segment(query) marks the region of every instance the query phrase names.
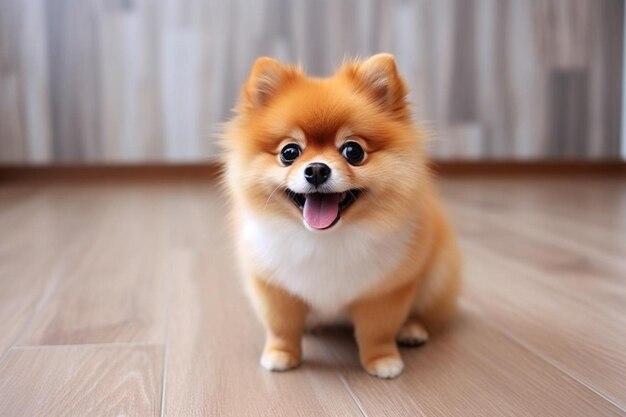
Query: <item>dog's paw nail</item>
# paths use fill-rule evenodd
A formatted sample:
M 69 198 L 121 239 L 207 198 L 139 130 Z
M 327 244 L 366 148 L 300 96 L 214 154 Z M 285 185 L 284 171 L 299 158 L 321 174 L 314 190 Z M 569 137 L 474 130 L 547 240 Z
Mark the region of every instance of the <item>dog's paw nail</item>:
M 427 341 L 429 337 L 428 333 L 422 325 L 418 323 L 413 322 L 404 325 L 400 330 L 396 338 L 398 343 L 403 346 L 415 347 L 423 345 Z
M 394 378 L 401 374 L 404 368 L 403 362 L 401 358 L 396 356 L 392 356 L 390 357 L 385 357 L 377 359 L 369 363 L 366 367 L 367 372 L 372 375 L 381 378 L 389 379 Z
M 284 351 L 273 350 L 264 352 L 261 358 L 260 362 L 261 366 L 267 370 L 272 371 L 285 371 L 297 367 L 300 363 L 300 359 L 294 355 Z

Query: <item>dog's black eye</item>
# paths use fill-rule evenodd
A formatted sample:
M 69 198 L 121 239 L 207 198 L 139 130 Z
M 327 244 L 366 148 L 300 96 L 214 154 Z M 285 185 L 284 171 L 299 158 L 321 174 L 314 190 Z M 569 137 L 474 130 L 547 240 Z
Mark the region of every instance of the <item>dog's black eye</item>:
M 365 153 L 360 145 L 356 142 L 351 141 L 346 143 L 342 146 L 341 151 L 344 158 L 352 165 L 356 165 L 362 162 L 365 156 Z
M 299 146 L 295 144 L 286 144 L 282 149 L 280 153 L 280 158 L 281 162 L 285 165 L 290 165 L 301 155 L 301 150 Z

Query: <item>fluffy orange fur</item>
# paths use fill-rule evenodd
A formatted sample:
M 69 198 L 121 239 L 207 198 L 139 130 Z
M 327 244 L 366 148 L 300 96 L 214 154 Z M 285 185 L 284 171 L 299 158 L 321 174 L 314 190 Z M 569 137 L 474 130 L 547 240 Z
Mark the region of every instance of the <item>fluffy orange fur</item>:
M 386 263 L 373 284 L 359 291 L 336 307 L 338 317 L 353 324 L 363 367 L 371 374 L 386 378 L 398 376 L 403 366 L 397 343 L 419 345 L 428 338 L 428 332 L 446 323 L 454 313 L 460 286 L 459 257 L 453 232 L 442 210 L 422 146 L 424 135 L 413 123 L 406 97 L 407 89 L 390 54 L 378 54 L 364 61 L 346 63 L 330 78 L 307 77 L 301 69 L 266 57 L 257 60 L 245 85 L 233 120 L 227 124 L 223 142 L 226 168 L 224 181 L 233 201 L 233 215 L 240 259 L 250 297 L 266 330 L 266 341 L 261 362 L 269 370 L 288 370 L 302 362 L 301 339 L 308 319 L 318 308 L 305 291 L 300 293 L 276 277 L 287 272 L 272 267 L 263 257 L 264 234 L 251 238 L 249 219 L 271 225 L 288 224 L 295 238 L 272 244 L 273 251 L 280 251 L 306 244 L 315 254 L 317 242 L 333 242 L 318 238 L 317 232 L 338 240 L 361 230 L 372 242 L 397 230 L 408 231 L 398 253 L 370 253 L 364 261 L 373 263 L 397 257 L 397 261 Z M 320 232 L 307 230 L 302 219 L 303 214 L 285 192 L 307 164 L 320 159 L 332 166 L 333 174 L 351 189 L 363 190 L 355 202 L 340 213 L 340 224 Z M 366 159 L 359 165 L 349 164 L 340 152 L 342 143 L 348 139 L 362 145 Z M 279 153 L 285 144 L 296 142 L 303 151 L 289 167 L 280 163 Z M 357 247 L 361 244 L 356 237 L 352 244 Z M 360 277 L 350 277 L 352 286 Z M 298 269 L 291 272 L 297 282 Z M 311 262 L 327 262 L 313 257 Z M 342 259 L 327 259 L 338 263 Z

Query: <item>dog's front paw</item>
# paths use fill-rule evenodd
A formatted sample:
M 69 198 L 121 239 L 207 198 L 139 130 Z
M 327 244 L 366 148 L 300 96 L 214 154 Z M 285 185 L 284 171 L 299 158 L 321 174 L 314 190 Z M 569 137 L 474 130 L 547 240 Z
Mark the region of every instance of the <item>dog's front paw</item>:
M 404 368 L 403 360 L 398 356 L 386 356 L 371 361 L 363 366 L 369 374 L 381 378 L 389 379 L 394 378 L 401 374 Z
M 300 363 L 300 357 L 286 351 L 271 349 L 266 349 L 261 358 L 260 363 L 262 367 L 269 371 L 286 371 L 297 367 Z

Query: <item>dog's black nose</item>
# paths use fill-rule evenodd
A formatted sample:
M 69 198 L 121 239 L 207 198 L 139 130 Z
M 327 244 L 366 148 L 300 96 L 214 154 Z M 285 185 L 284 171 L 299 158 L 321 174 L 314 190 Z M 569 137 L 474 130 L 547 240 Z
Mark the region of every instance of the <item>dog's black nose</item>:
M 323 163 L 315 162 L 310 164 L 306 167 L 304 171 L 304 175 L 307 181 L 313 185 L 318 186 L 323 183 L 327 181 L 331 174 L 331 168 L 327 165 Z

